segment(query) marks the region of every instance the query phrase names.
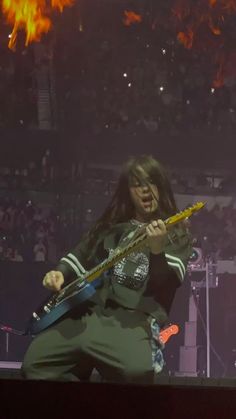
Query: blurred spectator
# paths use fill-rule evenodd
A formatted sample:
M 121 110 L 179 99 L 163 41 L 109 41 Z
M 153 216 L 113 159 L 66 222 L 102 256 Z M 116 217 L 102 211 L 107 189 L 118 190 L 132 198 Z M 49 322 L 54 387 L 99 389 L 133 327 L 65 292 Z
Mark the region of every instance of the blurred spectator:
M 233 132 L 236 124 L 235 79 L 229 83 L 223 82 L 221 87 L 213 88 L 215 65 L 202 51 L 191 50 L 186 51 L 181 43 L 176 41 L 176 33 L 171 33 L 160 25 L 154 29 L 146 15 L 142 24 L 125 28 L 120 18 L 120 26 L 117 22 L 120 14 L 115 5 L 112 11 L 106 2 L 100 2 L 97 10 L 97 22 L 86 22 L 86 29 L 82 34 L 71 27 L 71 42 L 65 44 L 63 40 L 65 35 L 63 31 L 55 46 L 55 78 L 57 82 L 58 107 L 62 116 L 58 125 L 66 129 L 68 126 L 76 128 L 81 132 L 96 134 L 109 132 L 109 134 L 119 132 L 136 134 L 141 129 L 144 134 L 166 133 L 173 134 L 199 130 Z M 73 66 L 68 65 L 73 57 Z M 116 30 L 112 27 L 115 19 Z M 104 24 L 99 26 L 101 18 Z M 94 29 L 97 24 L 100 30 Z M 160 13 L 161 6 L 157 9 Z M 78 55 L 78 44 L 80 47 Z
M 196 245 L 202 248 L 205 255 L 214 255 L 216 259 L 234 259 L 236 256 L 236 209 L 231 206 L 225 207 L 220 207 L 218 204 L 210 210 L 204 209 L 199 212 L 198 216 L 193 218 L 191 221 L 191 227 L 195 240 Z
M 43 239 L 39 239 L 34 246 L 33 250 L 34 256 L 34 261 L 39 262 L 45 262 L 46 260 L 46 246 L 44 244 Z
M 23 258 L 21 254 L 20 254 L 18 249 L 17 248 L 13 250 L 13 252 L 12 256 L 11 261 L 16 262 L 23 262 Z
M 113 191 L 116 184 L 117 172 L 113 169 L 105 167 L 86 167 L 85 172 L 81 171 L 79 164 L 73 164 L 71 172 L 69 165 L 60 169 L 54 165 L 56 175 L 55 178 L 48 179 L 46 183 L 42 182 L 41 172 L 35 182 L 30 177 L 28 182 L 31 186 L 31 192 L 26 184 L 18 183 L 18 188 L 0 188 L 0 260 L 11 261 L 50 261 L 55 262 L 62 253 L 75 245 L 83 231 L 87 230 L 101 212 Z M 191 220 L 192 230 L 196 244 L 203 249 L 205 254 L 214 254 L 217 259 L 228 259 L 236 257 L 236 210 L 233 205 L 223 206 L 216 204 L 210 211 L 206 207 L 195 217 Z M 192 172 L 185 169 L 181 171 L 174 168 L 170 173 L 174 191 L 185 196 L 205 194 L 207 202 L 207 195 L 214 197 L 222 193 L 221 184 L 218 180 L 229 175 L 209 175 L 209 172 Z M 7 181 L 12 183 L 12 177 L 19 177 L 19 173 L 10 168 L 5 170 Z M 30 198 L 19 198 L 32 195 L 38 202 L 36 203 Z M 13 173 L 10 181 L 8 173 Z M 0 173 L 4 172 L 0 166 Z M 46 194 L 42 193 L 46 190 Z

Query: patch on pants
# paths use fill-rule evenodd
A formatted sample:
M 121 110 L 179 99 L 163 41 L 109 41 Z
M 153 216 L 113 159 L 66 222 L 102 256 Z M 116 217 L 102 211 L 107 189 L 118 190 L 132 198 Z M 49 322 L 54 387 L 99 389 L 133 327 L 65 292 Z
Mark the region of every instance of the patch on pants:
M 155 373 L 159 373 L 163 368 L 165 363 L 162 351 L 164 348 L 164 344 L 162 344 L 159 340 L 160 327 L 159 326 L 156 320 L 157 319 L 152 319 L 150 322 L 152 337 L 151 341 L 152 355 L 152 366 L 154 370 Z

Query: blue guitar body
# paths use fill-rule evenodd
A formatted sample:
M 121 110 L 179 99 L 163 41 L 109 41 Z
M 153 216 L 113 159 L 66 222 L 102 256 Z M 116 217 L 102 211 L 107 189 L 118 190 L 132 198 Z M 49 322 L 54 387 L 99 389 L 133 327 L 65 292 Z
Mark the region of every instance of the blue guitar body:
M 96 289 L 101 283 L 101 279 L 95 279 L 92 284 L 85 281 L 77 283 L 73 287 L 73 284 L 66 287 L 56 294 L 38 309 L 37 312 L 34 312 L 29 322 L 29 324 L 25 333 L 31 335 L 35 335 L 39 333 L 50 326 L 54 323 L 65 314 L 67 313 L 90 298 L 96 293 Z

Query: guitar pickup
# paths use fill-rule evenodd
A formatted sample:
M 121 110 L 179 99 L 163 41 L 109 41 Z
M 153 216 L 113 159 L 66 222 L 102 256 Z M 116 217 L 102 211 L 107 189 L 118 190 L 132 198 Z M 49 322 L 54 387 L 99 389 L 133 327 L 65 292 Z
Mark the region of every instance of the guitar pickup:
M 34 319 L 35 318 L 38 322 L 40 319 L 40 318 L 35 311 L 32 315 Z
M 47 305 L 44 306 L 44 310 L 46 313 L 50 313 L 50 311 L 51 311 Z

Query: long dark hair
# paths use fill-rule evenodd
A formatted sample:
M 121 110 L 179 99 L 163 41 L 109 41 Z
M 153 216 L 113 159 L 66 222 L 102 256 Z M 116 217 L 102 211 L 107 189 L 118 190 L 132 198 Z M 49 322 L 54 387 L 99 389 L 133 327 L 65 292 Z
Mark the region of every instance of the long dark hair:
M 110 202 L 101 217 L 97 221 L 90 231 L 86 235 L 90 245 L 92 245 L 99 237 L 100 233 L 109 229 L 114 225 L 123 222 L 127 222 L 134 217 L 134 206 L 130 194 L 129 186 L 131 176 L 140 180 L 140 167 L 148 176 L 152 183 L 156 185 L 159 193 L 158 211 L 160 218 L 165 219 L 177 212 L 177 208 L 170 182 L 167 175 L 166 171 L 159 161 L 149 155 L 143 155 L 136 157 L 132 157 L 124 164 L 123 169 L 118 180 L 117 188 Z

